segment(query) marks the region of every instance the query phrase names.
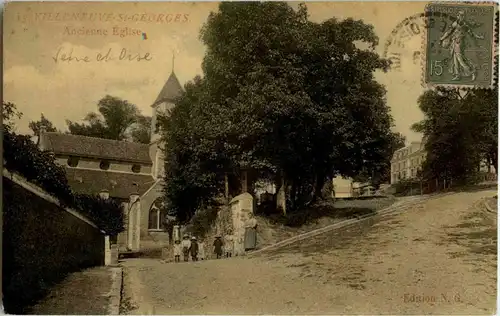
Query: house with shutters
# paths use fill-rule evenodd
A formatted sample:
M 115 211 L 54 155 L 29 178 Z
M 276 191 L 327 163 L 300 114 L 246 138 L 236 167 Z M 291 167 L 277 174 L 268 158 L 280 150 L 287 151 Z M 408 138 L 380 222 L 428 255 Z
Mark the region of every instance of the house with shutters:
M 38 141 L 40 149 L 52 152 L 55 156 L 58 163 L 65 167 L 69 184 L 75 193 L 99 194 L 103 197 L 116 199 L 122 202 L 126 223 L 126 230 L 116 238 L 120 249 L 136 251 L 140 249 L 157 247 L 168 241 L 167 235 L 164 231 L 162 225 L 166 215 L 161 209 L 162 184 L 164 171 L 163 145 L 157 124 L 159 116 L 175 106 L 175 99 L 182 94 L 183 89 L 173 70 L 152 106 L 151 142 L 146 144 L 43 131 L 43 127 Z

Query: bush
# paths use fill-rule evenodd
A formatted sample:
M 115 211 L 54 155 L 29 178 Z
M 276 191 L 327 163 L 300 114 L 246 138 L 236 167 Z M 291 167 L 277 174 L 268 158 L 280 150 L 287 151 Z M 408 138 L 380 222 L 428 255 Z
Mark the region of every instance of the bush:
M 395 194 L 393 195 L 400 196 L 405 196 L 413 194 L 413 195 L 418 194 L 420 194 L 421 183 L 417 181 L 413 180 L 402 180 L 397 183 L 393 185 L 393 186 L 395 190 Z
M 186 230 L 199 238 L 204 238 L 210 230 L 215 222 L 217 218 L 218 210 L 219 212 L 220 205 L 213 204 L 207 207 L 196 212 L 192 218 L 187 226 Z

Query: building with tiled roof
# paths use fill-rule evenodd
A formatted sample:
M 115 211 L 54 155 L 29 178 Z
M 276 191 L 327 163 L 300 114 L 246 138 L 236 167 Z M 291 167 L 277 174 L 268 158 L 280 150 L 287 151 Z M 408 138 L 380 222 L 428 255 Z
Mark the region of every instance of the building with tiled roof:
M 124 161 L 134 162 L 147 164 L 151 164 L 151 159 L 149 156 L 149 145 L 140 143 L 121 141 L 76 135 L 52 132 L 44 133 L 44 145 L 56 154 L 80 155 L 85 155 L 85 157 L 92 158 L 98 157 L 104 159 Z
M 126 232 L 118 236 L 118 245 L 135 250 L 152 240 L 165 240 L 166 236 L 163 227 L 164 213 L 161 206 L 162 194 L 162 180 L 164 168 L 164 163 L 162 149 L 162 140 L 156 127 L 157 117 L 175 106 L 175 100 L 184 92 L 173 70 L 171 74 L 152 105 L 151 143 L 146 144 L 51 132 L 45 132 L 42 127 L 38 142 L 41 149 L 51 151 L 59 164 L 65 166 L 68 182 L 74 192 L 88 194 L 100 194 L 105 197 L 122 201 L 126 218 Z

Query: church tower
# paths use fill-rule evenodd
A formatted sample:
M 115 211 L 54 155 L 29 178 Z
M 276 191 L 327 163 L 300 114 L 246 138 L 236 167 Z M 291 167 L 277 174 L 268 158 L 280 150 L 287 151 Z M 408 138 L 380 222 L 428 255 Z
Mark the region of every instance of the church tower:
M 175 100 L 183 93 L 183 89 L 174 71 L 175 56 L 172 57 L 172 71 L 168 79 L 164 85 L 155 101 L 152 105 L 151 138 L 150 145 L 150 155 L 153 161 L 153 175 L 155 179 L 160 177 L 163 175 L 164 163 L 163 154 L 162 150 L 164 146 L 160 133 L 158 123 L 159 117 L 165 114 L 175 106 Z

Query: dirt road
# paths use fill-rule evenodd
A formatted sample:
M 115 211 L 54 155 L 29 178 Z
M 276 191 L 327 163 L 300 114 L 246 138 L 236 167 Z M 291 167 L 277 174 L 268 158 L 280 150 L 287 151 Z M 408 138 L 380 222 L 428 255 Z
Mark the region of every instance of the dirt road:
M 253 258 L 239 258 L 192 263 L 166 264 L 150 259 L 133 259 L 125 262 L 125 301 L 134 303 L 137 308 L 128 312 L 132 314 L 369 314 L 491 314 L 495 312 L 496 298 L 496 245 L 497 241 L 496 218 L 481 209 L 481 199 L 494 196 L 495 190 L 448 195 L 437 199 L 416 203 L 412 210 L 390 217 L 370 220 L 341 231 L 330 232 Z

